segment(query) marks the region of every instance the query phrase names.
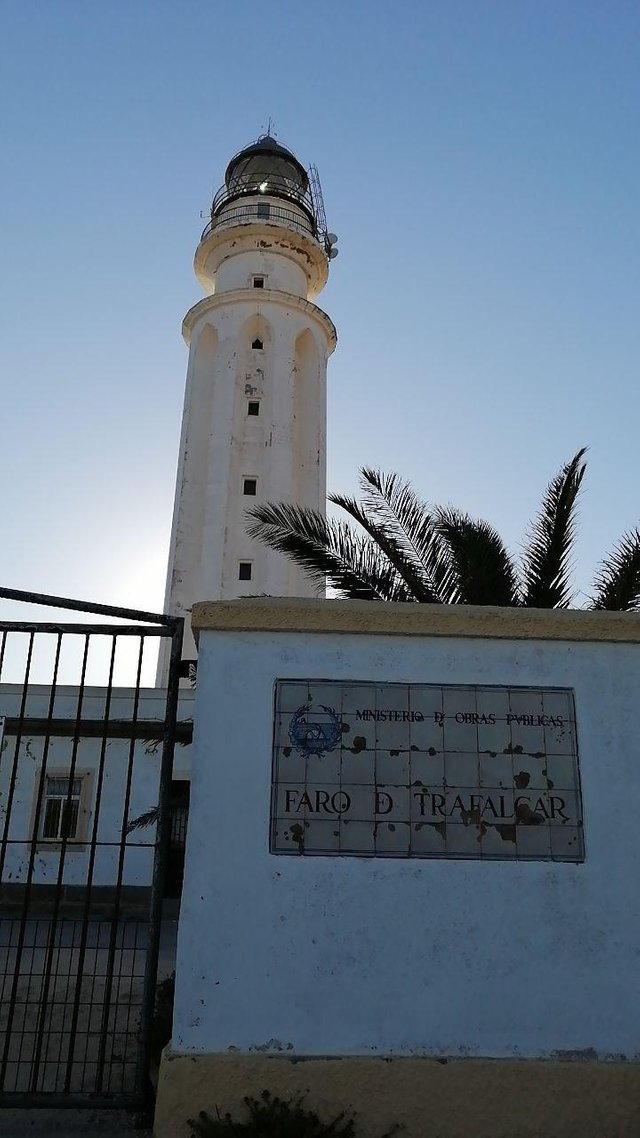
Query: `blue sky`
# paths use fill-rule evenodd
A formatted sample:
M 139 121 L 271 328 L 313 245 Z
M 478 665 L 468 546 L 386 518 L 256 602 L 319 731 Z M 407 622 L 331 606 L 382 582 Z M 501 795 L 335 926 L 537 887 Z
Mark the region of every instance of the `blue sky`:
M 339 234 L 340 253 L 320 302 L 337 325 L 340 340 L 329 371 L 329 487 L 350 490 L 363 463 L 401 471 L 428 500 L 453 502 L 494 522 L 515 552 L 550 475 L 584 443 L 590 446 L 590 469 L 582 504 L 577 576 L 582 602 L 598 558 L 640 515 L 638 468 L 640 7 L 633 1 L 463 0 L 294 4 L 288 0 L 219 2 L 6 0 L 1 4 L 0 109 L 4 175 L 0 183 L 3 426 L 0 459 L 3 492 L 1 580 L 7 585 L 153 609 L 162 605 L 187 354 L 179 332 L 184 312 L 202 296 L 191 262 L 208 207 L 231 155 L 258 135 L 272 116 L 279 139 L 320 170 L 330 228 Z

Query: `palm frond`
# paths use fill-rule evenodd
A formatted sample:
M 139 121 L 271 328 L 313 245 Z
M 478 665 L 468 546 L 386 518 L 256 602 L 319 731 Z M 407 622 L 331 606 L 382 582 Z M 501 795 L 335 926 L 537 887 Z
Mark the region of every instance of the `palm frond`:
M 261 503 L 246 511 L 248 521 L 247 532 L 303 567 L 311 579 L 323 588 L 328 581 L 343 597 L 354 599 L 376 599 L 392 601 L 411 601 L 412 596 L 394 566 L 372 539 L 358 535 L 347 523 L 326 518 L 316 511 L 288 503 Z
M 448 546 L 451 572 L 456 582 L 456 593 L 453 603 L 504 606 L 512 607 L 521 604 L 516 570 L 511 558 L 499 534 L 486 521 L 473 519 L 461 511 L 449 507 L 438 509 L 434 515 L 434 522 L 440 534 Z
M 551 608 L 565 608 L 569 606 L 572 595 L 570 580 L 570 557 L 575 537 L 576 502 L 586 467 L 584 459 L 586 448 L 582 448 L 577 453 L 550 482 L 545 493 L 539 514 L 531 526 L 523 558 L 523 604 L 530 607 Z
M 339 494 L 330 494 L 329 500 L 350 515 L 366 532 L 386 556 L 404 582 L 414 601 L 422 603 L 436 603 L 440 600 L 431 587 L 428 575 L 421 564 L 401 546 L 396 536 L 387 525 L 381 524 L 369 516 L 365 508 L 352 497 Z
M 128 834 L 138 829 L 146 828 L 157 824 L 158 818 L 158 808 L 157 806 L 129 821 L 125 828 L 125 834 Z
M 423 580 L 433 599 L 441 603 L 451 603 L 455 589 L 455 583 L 451 575 L 447 557 L 429 507 L 417 496 L 410 483 L 404 481 L 396 474 L 387 474 L 364 466 L 360 471 L 363 503 L 368 515 L 398 546 Z
M 604 559 L 596 575 L 595 586 L 596 591 L 591 604 L 592 609 L 626 611 L 640 611 L 640 530 L 636 528 L 623 536 L 609 556 Z

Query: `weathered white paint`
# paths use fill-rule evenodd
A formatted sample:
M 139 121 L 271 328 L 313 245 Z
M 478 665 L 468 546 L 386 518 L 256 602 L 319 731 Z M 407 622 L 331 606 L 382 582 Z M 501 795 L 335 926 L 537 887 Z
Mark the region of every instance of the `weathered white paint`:
M 632 644 L 357 635 L 202 631 L 200 636 L 189 836 L 179 935 L 173 1049 L 185 1053 L 282 1051 L 297 1055 L 441 1054 L 498 1057 L 571 1055 L 632 1057 L 638 1052 L 637 1013 L 640 924 L 636 866 L 640 857 L 640 833 L 633 805 L 640 759 L 636 696 L 640 686 L 640 646 Z M 374 860 L 365 858 L 281 857 L 268 854 L 273 687 L 276 677 L 443 683 L 560 686 L 574 688 L 582 780 L 586 855 L 585 863 Z
M 28 689 L 23 734 L 18 747 L 18 737 L 5 731 L 0 758 L 0 840 L 4 832 L 10 784 L 14 787 L 2 884 L 26 881 L 30 854 L 29 840 L 34 826 L 34 811 L 45 743 L 44 736 L 29 734 L 29 718 L 46 718 L 50 697 L 50 687 L 32 684 Z M 93 874 L 94 886 L 113 886 L 117 879 L 118 848 L 123 824 L 157 805 L 162 744 L 154 740 L 135 742 L 130 804 L 126 819 L 123 813 L 130 741 L 111 738 L 107 744 L 97 835 L 98 844 Z M 149 886 L 151 882 L 156 827 L 151 826 L 128 835 L 122 878 L 123 885 Z M 80 738 L 76 755 L 76 776 L 89 777 L 88 814 L 84 822 L 92 833 L 102 740 L 98 738 Z M 37 847 L 32 882 L 37 885 L 56 882 L 60 863 L 60 848 L 41 841 Z M 89 846 L 66 847 L 63 875 L 63 885 L 81 885 L 87 882 Z M 47 756 L 47 770 L 59 773 L 70 770 L 73 748 L 72 737 L 50 737 Z M 164 720 L 166 694 L 161 688 L 141 691 L 138 720 Z M 83 695 L 82 716 L 86 719 L 102 719 L 105 710 L 106 688 L 87 687 Z M 56 693 L 55 718 L 76 719 L 79 688 L 61 686 Z M 121 688 L 113 691 L 109 719 L 131 720 L 135 690 Z M 0 685 L 0 716 L 18 716 L 23 685 Z M 186 688 L 180 695 L 179 720 L 192 719 L 194 692 Z M 188 772 L 190 746 L 177 747 L 175 767 Z
M 184 656 L 196 656 L 188 620 L 191 605 L 198 597 L 229 598 L 250 594 L 315 596 L 318 592 L 301 571 L 284 558 L 246 535 L 245 508 L 261 501 L 290 501 L 324 512 L 326 492 L 326 366 L 337 337 L 330 319 L 310 301 L 324 286 L 328 272 L 327 256 L 304 211 L 293 202 L 269 193 L 232 199 L 205 231 L 195 255 L 196 274 L 209 295 L 188 313 L 182 330 L 190 346 L 166 594 L 165 611 L 187 617 Z M 251 498 L 243 493 L 244 478 L 257 478 L 257 495 Z M 167 678 L 166 644 L 159 660 L 159 683 Z M 251 562 L 251 580 L 239 580 L 239 562 Z M 260 400 L 259 416 L 248 416 L 247 400 Z M 256 217 L 257 205 L 271 209 L 269 219 Z M 254 276 L 264 276 L 264 289 L 254 289 Z M 258 351 L 250 346 L 257 338 L 265 345 Z

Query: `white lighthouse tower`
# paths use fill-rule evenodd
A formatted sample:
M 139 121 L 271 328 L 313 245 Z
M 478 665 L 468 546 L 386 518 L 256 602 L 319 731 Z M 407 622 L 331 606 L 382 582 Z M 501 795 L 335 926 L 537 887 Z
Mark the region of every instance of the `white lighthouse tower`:
M 334 234 L 327 234 L 319 181 L 314 167 L 308 172 L 290 151 L 268 134 L 238 153 L 227 166 L 224 185 L 213 200 L 210 220 L 195 253 L 195 273 L 208 294 L 187 313 L 182 327 L 189 357 L 164 611 L 187 617 L 193 601 L 237 597 L 242 595 L 313 596 L 317 591 L 297 566 L 246 534 L 245 510 L 258 501 L 289 501 L 324 512 L 326 489 L 326 366 L 337 340 L 332 320 L 312 302 L 327 281 L 329 262 L 336 253 Z M 189 628 L 185 640 L 185 659 L 195 658 L 195 648 Z

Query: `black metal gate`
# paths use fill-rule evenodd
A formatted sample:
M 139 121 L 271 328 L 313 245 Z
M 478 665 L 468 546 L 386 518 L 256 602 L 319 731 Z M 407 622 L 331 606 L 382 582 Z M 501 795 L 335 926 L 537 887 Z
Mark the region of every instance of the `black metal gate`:
M 170 823 L 171 777 L 176 730 L 183 621 L 173 618 L 0 588 L 0 602 L 20 602 L 20 617 L 42 614 L 41 606 L 56 610 L 53 620 L 0 620 L 0 1106 L 38 1105 L 132 1107 L 144 1104 L 148 1089 L 148 1053 L 160 943 L 163 886 Z M 143 681 L 154 661 L 152 648 L 170 638 L 167 688 L 145 687 Z M 148 826 L 131 826 L 132 821 L 151 808 L 153 819 Z M 85 614 L 81 623 L 72 622 L 73 612 Z

